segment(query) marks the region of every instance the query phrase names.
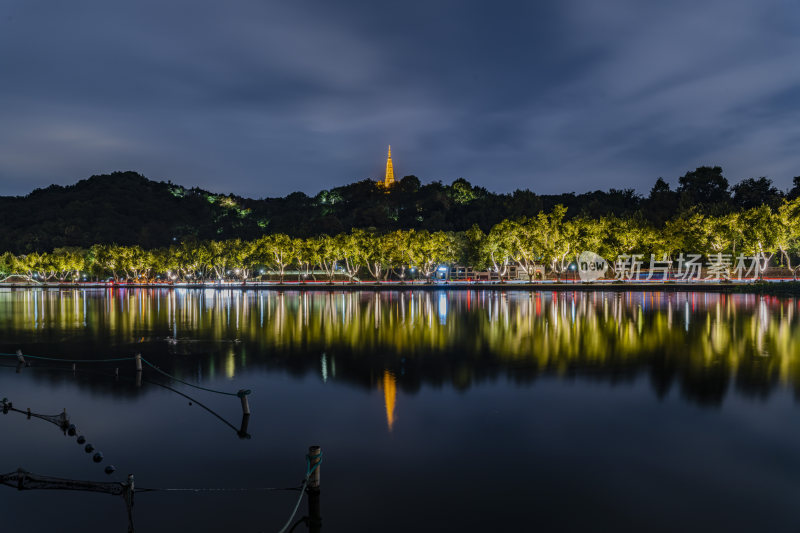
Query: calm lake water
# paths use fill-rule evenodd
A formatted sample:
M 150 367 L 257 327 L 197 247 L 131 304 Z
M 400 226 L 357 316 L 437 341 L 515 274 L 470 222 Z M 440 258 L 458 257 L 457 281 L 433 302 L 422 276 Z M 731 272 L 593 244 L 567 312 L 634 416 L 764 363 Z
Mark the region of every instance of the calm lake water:
M 584 293 L 460 291 L 337 292 L 333 291 L 97 290 L 0 290 L 0 352 L 78 359 L 129 357 L 136 353 L 183 380 L 224 391 L 252 389 L 248 438 L 240 438 L 241 410 L 239 399 L 193 389 L 144 367 L 144 384 L 136 387 L 134 362 L 69 365 L 35 360 L 18 372 L 13 357 L 0 357 L 0 395 L 35 413 L 56 414 L 65 408 L 78 429 L 105 457 L 99 465 L 55 425 L 14 412 L 0 416 L 0 474 L 23 469 L 42 475 L 96 481 L 121 481 L 134 472 L 137 486 L 155 488 L 248 488 L 297 486 L 304 476 L 307 446 L 322 445 L 321 532 L 496 531 L 797 531 L 800 527 L 797 499 L 800 489 L 800 301 L 759 296 L 692 293 Z M 133 512 L 137 532 L 211 531 L 277 532 L 290 515 L 297 492 L 230 491 L 162 492 L 137 493 Z M 127 532 L 126 506 L 120 496 L 68 491 L 19 491 L 0 485 L 2 532 Z M 118 467 L 113 475 L 103 473 L 109 463 Z M 296 517 L 308 514 L 306 499 Z

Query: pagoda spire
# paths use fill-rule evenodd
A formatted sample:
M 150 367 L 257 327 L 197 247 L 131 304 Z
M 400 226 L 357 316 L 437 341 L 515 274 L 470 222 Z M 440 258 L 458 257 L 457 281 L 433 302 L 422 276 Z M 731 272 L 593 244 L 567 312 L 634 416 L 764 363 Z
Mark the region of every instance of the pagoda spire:
M 391 156 L 391 146 L 389 145 L 388 149 L 388 153 L 386 165 L 385 179 L 383 185 L 386 187 L 393 185 L 395 181 Z

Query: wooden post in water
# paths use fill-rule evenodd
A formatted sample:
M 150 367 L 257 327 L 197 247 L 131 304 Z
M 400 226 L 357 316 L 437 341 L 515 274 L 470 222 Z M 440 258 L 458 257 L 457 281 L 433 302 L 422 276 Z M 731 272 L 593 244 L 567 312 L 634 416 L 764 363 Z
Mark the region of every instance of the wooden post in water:
M 308 528 L 310 533 L 320 533 L 322 524 L 320 505 L 320 466 L 322 452 L 320 446 L 310 446 L 308 454 L 309 460 L 309 468 L 314 469 L 310 476 L 307 487 L 308 503 L 309 507 L 308 516 Z
M 309 462 L 309 469 L 313 469 L 308 482 L 308 489 L 320 491 L 320 465 L 322 452 L 320 446 L 310 446 L 308 454 Z
M 322 524 L 320 505 L 320 491 L 318 490 L 308 491 L 308 501 L 309 505 L 308 518 L 308 529 L 310 533 L 320 533 Z
M 128 517 L 128 533 L 134 533 L 133 514 L 133 510 L 135 489 L 134 478 L 133 474 L 129 474 L 127 480 L 125 487 L 124 497 L 126 505 Z
M 243 415 L 250 415 L 250 409 L 248 400 L 247 396 L 249 395 L 251 391 L 242 389 L 237 392 L 237 396 L 240 398 L 242 407 Z
M 141 388 L 142 378 L 142 361 L 141 354 L 139 353 L 135 355 L 136 369 L 136 386 Z
M 249 414 L 243 414 L 241 423 L 239 431 L 237 433 L 240 439 L 248 439 L 252 437 L 247 433 L 249 424 L 249 420 L 250 416 Z

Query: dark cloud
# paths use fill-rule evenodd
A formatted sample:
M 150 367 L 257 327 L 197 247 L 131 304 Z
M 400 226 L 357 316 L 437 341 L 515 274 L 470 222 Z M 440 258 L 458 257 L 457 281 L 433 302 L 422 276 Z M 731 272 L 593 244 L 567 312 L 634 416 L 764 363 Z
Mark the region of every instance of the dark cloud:
M 313 194 L 323 188 L 381 174 L 386 144 L 392 144 L 397 173 L 450 181 L 461 176 L 496 191 L 526 187 L 542 193 L 630 186 L 645 192 L 659 175 L 671 180 L 700 164 L 720 164 L 731 181 L 766 174 L 784 189 L 800 171 L 800 87 L 799 4 L 790 0 L 730 0 L 655 2 L 637 0 L 524 2 L 321 2 L 97 0 L 69 3 L 52 0 L 7 0 L 0 10 L 0 194 L 19 194 L 52 183 L 69 183 L 95 173 L 132 169 L 154 178 L 257 197 L 280 195 L 299 189 Z

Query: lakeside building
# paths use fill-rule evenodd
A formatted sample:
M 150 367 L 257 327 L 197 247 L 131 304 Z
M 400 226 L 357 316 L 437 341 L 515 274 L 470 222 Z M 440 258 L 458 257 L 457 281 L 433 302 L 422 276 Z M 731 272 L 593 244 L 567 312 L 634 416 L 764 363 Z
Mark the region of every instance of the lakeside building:
M 500 281 L 499 274 L 490 269 L 482 270 L 476 270 L 471 267 L 455 264 L 444 269 L 439 269 L 436 274 L 437 279 L 488 281 Z M 527 281 L 529 277 L 523 270 L 515 265 L 507 265 L 507 272 L 503 277 L 507 280 L 523 280 Z M 534 267 L 534 280 L 545 280 L 545 271 L 543 266 L 538 265 Z

